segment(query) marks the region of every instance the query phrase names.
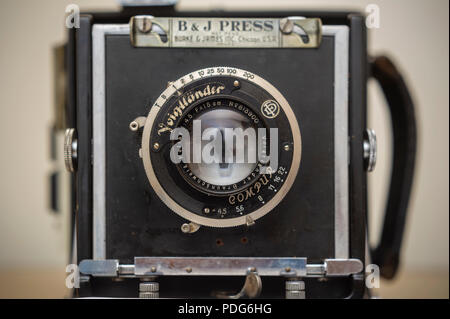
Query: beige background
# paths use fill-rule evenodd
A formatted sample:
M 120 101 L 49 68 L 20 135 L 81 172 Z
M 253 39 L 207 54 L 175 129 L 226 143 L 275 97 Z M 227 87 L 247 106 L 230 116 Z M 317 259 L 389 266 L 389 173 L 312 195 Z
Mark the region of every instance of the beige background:
M 67 262 L 66 218 L 50 215 L 47 206 L 47 175 L 52 168 L 49 156 L 48 131 L 52 121 L 52 72 L 51 49 L 53 45 L 63 42 L 66 34 L 64 27 L 65 8 L 67 4 L 76 3 L 85 11 L 93 8 L 105 10 L 118 8 L 114 0 L 105 1 L 93 0 L 66 1 L 58 0 L 36 1 L 0 0 L 0 143 L 1 149 L 0 172 L 0 297 L 60 297 L 64 295 L 64 269 Z M 381 282 L 381 297 L 448 297 L 449 223 L 449 145 L 448 36 L 448 1 L 407 1 L 327 1 L 323 0 L 307 1 L 241 1 L 190 1 L 180 1 L 180 9 L 206 10 L 215 8 L 236 9 L 243 8 L 267 10 L 297 8 L 356 9 L 363 12 L 367 4 L 374 3 L 380 6 L 380 28 L 369 31 L 369 49 L 372 54 L 388 52 L 405 74 L 415 98 L 419 132 L 419 151 L 416 176 L 405 238 L 400 276 L 392 282 Z M 379 161 L 375 172 L 370 175 L 370 199 L 372 242 L 376 240 L 382 217 L 390 165 L 390 123 L 382 95 L 374 83 L 369 84 L 370 126 L 378 132 Z

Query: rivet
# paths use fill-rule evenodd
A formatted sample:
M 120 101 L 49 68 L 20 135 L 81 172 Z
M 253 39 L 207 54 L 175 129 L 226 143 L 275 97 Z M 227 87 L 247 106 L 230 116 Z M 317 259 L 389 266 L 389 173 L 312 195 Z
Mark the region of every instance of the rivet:
M 184 223 L 183 225 L 182 223 L 181 230 L 184 233 L 189 233 L 191 229 L 189 224 L 188 223 Z
M 138 123 L 136 121 L 132 121 L 129 126 L 131 131 L 137 131 L 139 127 Z

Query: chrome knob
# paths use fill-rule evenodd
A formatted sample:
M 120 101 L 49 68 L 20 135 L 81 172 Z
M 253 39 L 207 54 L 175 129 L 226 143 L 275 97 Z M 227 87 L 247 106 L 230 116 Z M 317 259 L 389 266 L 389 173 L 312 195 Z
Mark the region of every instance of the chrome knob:
M 159 291 L 159 283 L 157 282 L 144 282 L 139 284 L 139 291 L 142 292 L 155 292 Z
M 305 285 L 304 281 L 290 280 L 291 281 L 286 281 L 286 290 L 289 291 L 301 291 L 305 290 Z
M 76 169 L 77 149 L 77 145 L 76 132 L 74 128 L 69 128 L 65 130 L 64 147 L 64 159 L 66 170 L 69 172 L 74 172 Z
M 377 156 L 377 145 L 376 134 L 374 130 L 370 129 L 366 129 L 364 133 L 363 142 L 363 152 L 364 164 L 366 171 L 370 172 L 374 170 L 376 164 Z
M 141 282 L 139 285 L 139 298 L 150 299 L 160 298 L 159 297 L 159 283 L 157 282 Z
M 285 287 L 286 291 L 286 299 L 305 299 L 305 285 L 304 281 L 300 280 L 287 280 L 286 283 Z

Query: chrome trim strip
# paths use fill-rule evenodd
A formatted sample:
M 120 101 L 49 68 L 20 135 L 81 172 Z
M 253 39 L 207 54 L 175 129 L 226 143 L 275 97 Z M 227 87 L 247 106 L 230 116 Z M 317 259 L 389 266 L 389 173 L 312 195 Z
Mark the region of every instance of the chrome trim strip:
M 92 29 L 92 49 L 93 87 L 93 104 L 92 108 L 93 126 L 93 145 L 92 149 L 93 155 L 93 258 L 97 260 L 106 258 L 106 229 L 105 225 L 106 213 L 105 214 L 106 206 L 106 188 L 105 183 L 106 178 L 105 151 L 106 143 L 105 92 L 105 34 L 128 34 L 129 30 L 128 25 L 94 25 Z
M 135 257 L 134 264 L 119 264 L 118 260 L 111 259 L 105 260 L 84 260 L 80 262 L 79 267 L 80 273 L 84 275 L 91 275 L 95 277 L 133 277 L 176 276 L 197 276 L 201 275 L 214 276 L 244 276 L 250 272 L 254 272 L 261 276 L 306 277 L 324 277 L 347 276 L 363 272 L 363 263 L 358 259 L 325 259 L 324 264 L 307 264 L 307 258 L 303 257 L 298 258 L 280 257 L 276 258 L 264 257 Z
M 335 41 L 335 84 L 334 88 L 335 102 L 335 110 L 334 114 L 335 122 L 335 141 L 334 145 L 335 153 L 335 253 L 335 258 L 346 259 L 349 257 L 349 185 L 348 165 L 349 163 L 348 132 L 348 77 L 349 71 L 348 67 L 349 51 L 348 45 L 349 41 L 349 28 L 346 26 L 327 26 L 323 31 L 323 36 L 334 35 Z

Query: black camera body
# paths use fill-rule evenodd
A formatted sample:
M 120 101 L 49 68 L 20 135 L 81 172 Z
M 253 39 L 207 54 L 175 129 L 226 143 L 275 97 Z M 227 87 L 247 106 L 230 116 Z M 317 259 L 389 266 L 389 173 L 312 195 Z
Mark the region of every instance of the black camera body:
M 68 131 L 66 137 L 66 160 L 74 173 L 73 186 L 74 230 L 76 237 L 76 263 L 80 266 L 81 282 L 76 296 L 179 297 L 218 297 L 333 298 L 362 297 L 365 291 L 364 280 L 366 245 L 366 173 L 374 163 L 376 152 L 374 136 L 366 128 L 366 83 L 369 76 L 364 16 L 355 13 L 295 12 L 180 12 L 164 7 L 128 8 L 117 14 L 85 14 L 81 16 L 79 29 L 70 30 L 66 53 L 66 67 L 68 78 L 66 111 Z M 274 170 L 262 175 L 260 163 L 237 180 L 227 183 L 218 183 L 192 166 L 170 163 L 171 133 L 175 127 L 183 126 L 192 132 L 192 119 L 209 116 L 215 112 L 217 121 L 232 113 L 257 127 L 278 128 L 278 165 Z M 244 288 L 238 293 L 245 278 Z

